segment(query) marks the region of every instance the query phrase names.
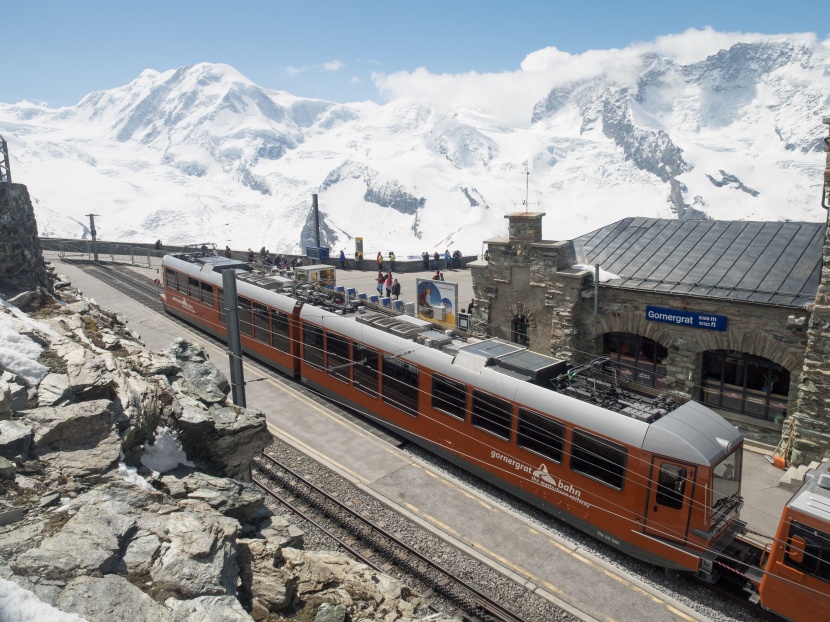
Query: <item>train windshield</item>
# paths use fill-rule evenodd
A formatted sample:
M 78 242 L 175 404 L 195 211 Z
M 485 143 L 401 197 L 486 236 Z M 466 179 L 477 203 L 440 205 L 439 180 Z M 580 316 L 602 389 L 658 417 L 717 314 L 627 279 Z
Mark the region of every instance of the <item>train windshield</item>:
M 742 459 L 741 447 L 740 446 L 714 467 L 712 474 L 712 519 L 715 523 L 730 512 L 740 501 L 739 495 L 741 479 Z

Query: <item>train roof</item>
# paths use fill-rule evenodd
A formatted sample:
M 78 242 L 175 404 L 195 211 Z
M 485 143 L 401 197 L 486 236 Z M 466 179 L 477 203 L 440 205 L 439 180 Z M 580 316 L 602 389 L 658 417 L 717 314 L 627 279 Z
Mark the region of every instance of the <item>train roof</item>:
M 523 377 L 492 366 L 472 366 L 460 358 L 354 321 L 350 318 L 306 305 L 301 311 L 301 316 L 334 331 L 395 355 L 406 361 L 429 368 L 438 373 L 480 389 L 511 399 L 533 410 L 545 413 L 562 422 L 571 424 L 631 446 L 679 460 L 710 467 L 739 445 L 743 438 L 740 431 L 708 408 L 695 402 L 688 402 L 651 423 L 580 400 L 532 383 Z M 497 343 L 483 342 L 477 350 L 504 354 L 508 349 L 504 349 Z
M 793 495 L 787 506 L 824 522 L 830 522 L 830 462 L 824 462 L 817 468 L 807 472 L 805 476 L 805 482 L 801 489 Z

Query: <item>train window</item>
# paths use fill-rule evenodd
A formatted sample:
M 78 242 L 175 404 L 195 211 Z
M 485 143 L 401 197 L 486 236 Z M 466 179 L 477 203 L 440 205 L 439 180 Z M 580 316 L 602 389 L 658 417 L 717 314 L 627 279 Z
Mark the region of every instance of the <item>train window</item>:
M 272 345 L 275 348 L 286 353 L 290 353 L 290 345 L 289 318 L 287 314 L 273 309 L 271 309 Z
M 306 363 L 318 369 L 323 369 L 324 363 L 323 338 L 323 332 L 321 328 L 304 322 L 303 327 L 303 357 Z
M 251 313 L 252 312 L 250 299 L 238 297 L 238 313 L 240 334 L 246 336 L 253 336 Z
M 517 445 L 547 458 L 561 464 L 563 451 L 565 429 L 563 425 L 540 414 L 521 408 L 518 412 L 518 428 Z
M 509 402 L 473 389 L 471 422 L 473 426 L 480 428 L 506 440 L 510 440 L 510 435 L 512 419 L 512 406 Z
M 787 541 L 787 549 L 783 559 L 785 564 L 824 581 L 830 582 L 830 534 L 796 521 L 792 521 Z
M 199 280 L 188 276 L 189 292 L 189 296 L 198 299 L 200 298 L 201 285 Z
M 437 410 L 445 413 L 462 420 L 466 420 L 466 404 L 467 390 L 465 385 L 436 374 L 432 379 L 432 407 Z
M 354 384 L 356 388 L 369 394 L 375 397 L 378 395 L 378 355 L 377 351 L 360 343 L 356 342 L 353 345 L 353 358 L 354 362 L 353 371 Z
M 219 308 L 219 318 L 220 324 L 226 324 L 226 311 L 224 299 L 224 295 L 223 288 L 217 288 L 217 296 Z
M 187 275 L 183 273 L 176 273 L 177 279 L 177 284 L 176 289 L 182 293 L 187 294 Z
M 573 471 L 581 473 L 617 489 L 622 490 L 625 477 L 625 468 L 627 457 L 627 453 L 624 447 L 600 438 L 575 430 L 572 437 L 570 466 Z
M 176 272 L 169 268 L 165 268 L 165 275 L 166 285 L 171 288 L 177 289 L 176 276 Z
M 327 366 L 327 370 L 329 374 L 338 379 L 348 383 L 350 379 L 350 349 L 348 339 L 328 331 L 326 337 Z
M 390 355 L 384 355 L 381 382 L 382 387 L 381 391 L 383 401 L 414 417 L 418 417 L 419 377 L 418 369 L 416 366 Z
M 201 286 L 201 301 L 206 304 L 212 307 L 213 305 L 213 285 L 202 281 Z
M 269 326 L 269 317 L 268 308 L 264 305 L 254 302 L 253 306 L 254 332 L 254 338 L 258 341 L 268 344 L 270 331 Z
M 661 505 L 675 509 L 680 509 L 683 505 L 687 476 L 687 469 L 670 463 L 662 463 L 659 470 L 656 502 Z

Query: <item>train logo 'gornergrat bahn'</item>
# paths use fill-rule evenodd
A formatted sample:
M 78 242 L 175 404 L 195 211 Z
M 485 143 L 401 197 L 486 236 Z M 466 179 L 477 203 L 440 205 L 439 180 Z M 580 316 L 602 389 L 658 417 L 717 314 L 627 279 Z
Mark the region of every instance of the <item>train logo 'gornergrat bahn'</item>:
M 250 274 L 247 265 L 224 258 L 197 255 L 165 256 L 162 301 L 166 310 L 223 339 L 227 333 L 221 270 L 236 269 L 242 346 L 245 352 L 376 421 L 417 444 L 634 557 L 673 570 L 687 571 L 711 583 L 723 577 L 741 585 L 749 600 L 790 620 L 830 620 L 830 462 L 817 469 L 786 506 L 775 538 L 762 544 L 747 536 L 741 513 L 742 434 L 718 415 L 696 401 L 678 405 L 668 400 L 637 400 L 611 384 L 574 382 L 581 369 L 498 339 L 439 349 L 406 338 L 428 329 L 407 316 L 387 320 L 370 315 L 349 317 L 301 302 L 284 292 L 285 279 Z

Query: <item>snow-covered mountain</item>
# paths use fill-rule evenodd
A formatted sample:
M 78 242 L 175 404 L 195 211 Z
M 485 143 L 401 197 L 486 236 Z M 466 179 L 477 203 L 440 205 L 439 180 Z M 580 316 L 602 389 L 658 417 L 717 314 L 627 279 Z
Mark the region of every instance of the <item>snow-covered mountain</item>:
M 519 72 L 494 76 L 467 74 L 450 81 L 471 84 L 466 103 L 425 89 L 424 97 L 399 96 L 383 106 L 370 102 L 342 104 L 300 98 L 258 86 L 229 66 L 206 63 L 160 73 L 149 69 L 125 87 L 90 94 L 73 107 L 54 109 L 29 103 L 0 104 L 0 131 L 10 143 L 12 179 L 30 187 L 42 236 L 86 235 L 87 214 L 94 212 L 101 239 L 227 244 L 290 253 L 312 241 L 311 193 L 319 193 L 324 243 L 353 252 L 353 237 L 363 237 L 368 251 L 393 249 L 401 256 L 451 247 L 478 253 L 483 239 L 506 235 L 505 213 L 523 210 L 527 181 L 529 210 L 546 212 L 545 238 L 571 238 L 626 216 L 776 220 L 823 220 L 820 204 L 824 116 L 830 115 L 830 43 L 809 35 L 735 37 L 719 51 L 699 52 L 700 59 L 668 53 L 657 44 L 571 56 L 552 49 L 532 54 Z

